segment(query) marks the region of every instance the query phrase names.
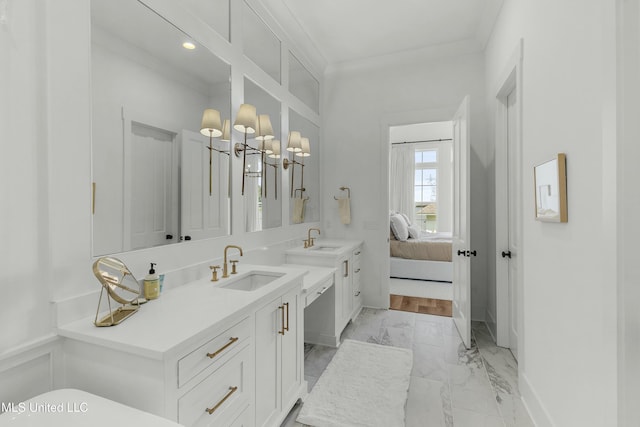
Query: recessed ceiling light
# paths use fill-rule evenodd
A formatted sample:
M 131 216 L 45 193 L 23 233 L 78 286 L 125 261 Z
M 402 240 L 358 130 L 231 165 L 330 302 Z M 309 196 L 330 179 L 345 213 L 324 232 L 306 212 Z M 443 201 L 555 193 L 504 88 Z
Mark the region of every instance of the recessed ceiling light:
M 184 42 L 182 46 L 186 49 L 191 50 L 195 49 L 196 47 L 194 43 L 187 41 L 188 42 Z

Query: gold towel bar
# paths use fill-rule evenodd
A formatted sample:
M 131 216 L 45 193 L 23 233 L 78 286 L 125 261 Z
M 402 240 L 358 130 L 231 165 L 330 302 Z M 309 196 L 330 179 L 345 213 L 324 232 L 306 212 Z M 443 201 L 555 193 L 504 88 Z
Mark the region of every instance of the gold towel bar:
M 350 188 L 348 187 L 343 186 L 339 188 L 342 191 L 347 191 L 348 195 L 347 198 L 350 198 Z M 335 201 L 336 200 L 340 200 L 339 199 L 334 196 Z

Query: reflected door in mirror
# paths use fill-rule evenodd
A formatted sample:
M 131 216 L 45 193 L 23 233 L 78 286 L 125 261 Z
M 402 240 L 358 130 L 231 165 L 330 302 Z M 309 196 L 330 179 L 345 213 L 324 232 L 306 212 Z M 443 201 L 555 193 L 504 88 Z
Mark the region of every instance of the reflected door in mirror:
M 152 128 L 136 122 L 131 122 L 129 138 L 125 137 L 125 152 L 129 152 L 125 166 L 128 173 L 125 173 L 125 188 L 131 188 L 131 197 L 125 198 L 125 250 L 133 250 L 161 245 L 174 241 L 177 228 L 177 210 L 175 206 L 177 199 L 177 186 L 175 182 L 178 168 L 175 146 L 175 134 L 165 130 Z
M 209 190 L 209 139 L 198 133 L 183 129 L 181 138 L 182 156 L 181 179 L 182 192 L 181 226 L 182 240 L 188 240 L 217 237 L 226 235 L 228 228 L 228 206 L 229 202 L 228 193 L 229 164 L 228 157 L 228 147 L 220 146 L 224 143 L 217 140 L 213 141 L 214 147 L 219 151 L 213 150 L 211 168 L 212 177 L 211 184 L 211 194 Z

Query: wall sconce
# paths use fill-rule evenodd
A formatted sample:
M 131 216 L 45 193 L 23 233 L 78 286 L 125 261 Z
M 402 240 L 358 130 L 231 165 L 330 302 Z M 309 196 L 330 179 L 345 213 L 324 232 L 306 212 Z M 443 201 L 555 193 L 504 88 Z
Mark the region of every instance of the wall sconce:
M 283 159 L 283 167 L 286 171 L 291 164 L 292 171 L 291 197 L 294 197 L 295 191 L 300 190 L 301 192 L 300 198 L 304 195 L 302 194 L 305 190 L 304 185 L 304 163 L 303 159 L 310 156 L 310 144 L 308 138 L 301 136 L 299 132 L 295 131 L 290 131 L 289 140 L 287 148 L 287 151 L 291 152 L 295 155 L 292 161 L 287 158 Z M 296 163 L 302 167 L 301 172 L 301 187 L 295 190 L 295 167 Z M 302 158 L 300 163 L 294 159 L 296 156 Z
M 219 111 L 212 109 L 205 109 L 203 113 L 200 132 L 204 135 L 209 137 L 209 146 L 207 147 L 209 150 L 209 187 L 210 197 L 212 194 L 212 151 L 215 151 L 227 154 L 227 152 L 219 150 L 213 147 L 212 142 L 213 137 L 217 137 L 223 135 L 220 115 Z

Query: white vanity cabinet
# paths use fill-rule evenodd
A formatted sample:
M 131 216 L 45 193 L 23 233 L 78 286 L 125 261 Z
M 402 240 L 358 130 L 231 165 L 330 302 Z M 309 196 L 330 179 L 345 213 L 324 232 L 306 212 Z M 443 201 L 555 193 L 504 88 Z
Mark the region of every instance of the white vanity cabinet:
M 302 329 L 298 327 L 302 321 L 302 312 L 300 292 L 296 289 L 276 298 L 257 310 L 255 317 L 256 345 L 255 349 L 256 371 L 256 396 L 255 401 L 256 427 L 279 425 L 283 419 L 282 414 L 286 414 L 299 397 L 298 392 L 303 382 L 303 342 Z
M 331 267 L 335 269 L 334 286 L 319 296 L 313 298 L 313 303 L 307 306 L 305 310 L 305 341 L 310 343 L 333 346 L 338 346 L 340 342 L 340 335 L 350 320 L 356 316 L 362 308 L 361 267 L 360 259 L 363 245 L 362 241 L 330 240 L 320 240 L 311 248 L 294 248 L 286 251 L 287 265 L 305 265 Z
M 175 421 L 185 426 L 232 426 L 236 427 L 279 426 L 295 402 L 306 395 L 306 384 L 303 373 L 303 348 L 301 295 L 303 271 L 291 269 L 279 270 L 275 267 L 259 266 L 260 273 L 278 272 L 272 282 L 252 291 L 229 290 L 214 285 L 207 279 L 191 283 L 168 292 L 161 297 L 142 306 L 138 313 L 115 327 L 97 328 L 90 322 L 94 319 L 84 319 L 59 328 L 58 332 L 63 338 L 62 348 L 64 377 L 61 386 L 81 389 Z M 243 279 L 239 274 L 222 285 Z

